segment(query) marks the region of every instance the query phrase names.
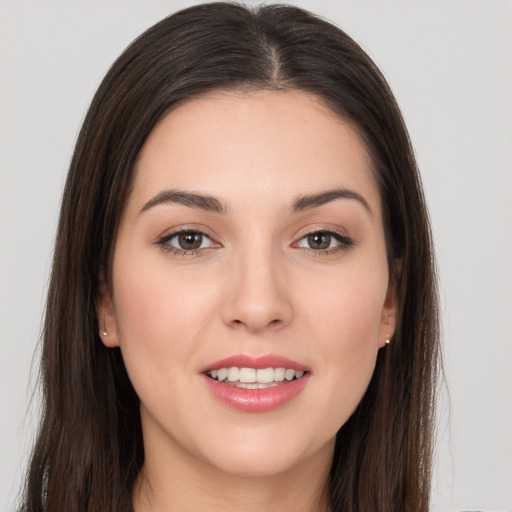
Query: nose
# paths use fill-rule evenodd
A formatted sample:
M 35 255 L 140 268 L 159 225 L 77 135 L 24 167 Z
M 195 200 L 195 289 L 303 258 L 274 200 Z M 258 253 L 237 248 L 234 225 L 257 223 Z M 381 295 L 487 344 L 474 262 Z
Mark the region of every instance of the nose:
M 241 253 L 236 256 L 229 271 L 229 281 L 223 311 L 223 319 L 224 323 L 234 328 L 245 329 L 252 333 L 258 333 L 269 329 L 274 330 L 281 328 L 289 323 L 293 314 L 290 291 L 286 282 L 286 273 L 278 257 L 269 248 L 260 251 L 254 250 Z

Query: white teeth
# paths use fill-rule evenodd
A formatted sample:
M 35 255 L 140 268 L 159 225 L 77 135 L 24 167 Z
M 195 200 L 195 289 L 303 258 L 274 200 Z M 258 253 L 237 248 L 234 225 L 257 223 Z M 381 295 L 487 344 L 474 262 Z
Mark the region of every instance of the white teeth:
M 241 382 L 246 383 L 254 383 L 256 380 L 256 370 L 253 368 L 241 368 L 240 367 L 238 380 Z
M 235 367 L 231 367 L 228 369 L 228 373 L 227 375 L 228 381 L 232 382 L 240 380 L 239 379 L 239 375 L 240 371 L 239 368 Z
M 245 383 L 237 381 L 238 382 L 228 383 L 232 386 L 245 389 L 265 389 L 278 386 L 279 384 L 278 382 L 264 383 Z
M 286 368 L 279 367 L 274 370 L 274 380 L 278 382 L 280 382 L 284 380 Z
M 286 380 L 291 381 L 295 376 L 295 371 L 292 369 L 286 369 L 284 376 Z
M 292 369 L 286 369 L 282 367 L 274 368 L 257 369 L 244 367 L 240 368 L 236 367 L 222 368 L 207 372 L 209 376 L 220 382 L 226 380 L 233 385 L 243 388 L 250 389 L 262 389 L 274 386 L 285 380 L 289 381 L 303 377 L 305 372 Z
M 274 372 L 273 368 L 268 368 L 264 369 L 258 369 L 256 372 L 256 381 L 259 383 L 268 383 L 273 382 L 274 378 Z
M 226 379 L 228 375 L 228 369 L 226 368 L 221 368 L 220 370 L 219 368 L 217 375 L 217 379 L 218 381 L 222 381 Z M 212 376 L 214 375 L 211 376 L 214 378 L 216 378 Z

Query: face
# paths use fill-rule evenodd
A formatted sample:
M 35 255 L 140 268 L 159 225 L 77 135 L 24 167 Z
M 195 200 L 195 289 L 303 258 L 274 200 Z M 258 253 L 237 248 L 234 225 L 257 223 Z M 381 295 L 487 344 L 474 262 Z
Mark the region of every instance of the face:
M 337 430 L 345 423 L 363 396 L 373 372 L 377 353 L 394 329 L 395 300 L 389 280 L 380 198 L 366 149 L 354 129 L 327 110 L 317 98 L 300 92 L 225 93 L 211 94 L 189 102 L 168 114 L 153 130 L 138 157 L 132 189 L 119 226 L 113 260 L 112 296 L 104 293 L 97 308 L 101 330 L 106 327 L 105 345 L 120 346 L 130 379 L 140 399 L 147 464 L 152 458 L 188 461 L 232 474 L 273 475 L 308 461 L 330 459 Z

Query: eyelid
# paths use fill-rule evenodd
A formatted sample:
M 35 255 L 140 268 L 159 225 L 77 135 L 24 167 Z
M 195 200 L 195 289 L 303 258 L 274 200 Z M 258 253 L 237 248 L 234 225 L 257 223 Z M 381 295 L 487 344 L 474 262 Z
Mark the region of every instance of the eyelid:
M 222 245 L 216 241 L 215 237 L 208 233 L 202 228 L 190 226 L 180 226 L 164 232 L 166 233 L 159 236 L 154 244 L 158 246 L 163 250 L 177 256 L 192 256 L 209 249 L 221 247 Z M 168 244 L 169 241 L 183 233 L 192 233 L 199 234 L 207 238 L 212 242 L 212 246 L 195 249 L 187 250 Z
M 219 238 L 211 230 L 206 227 L 202 225 L 192 224 L 182 224 L 184 225 L 179 225 L 168 228 L 156 237 L 155 244 L 164 239 L 169 239 L 173 236 L 178 235 L 182 233 L 198 233 L 207 237 L 215 241 Z
M 306 226 L 299 230 L 298 234 L 296 236 L 296 240 L 301 239 L 309 235 L 317 233 L 322 233 L 331 234 L 339 237 L 345 239 L 349 239 L 351 238 L 344 228 L 343 230 L 341 227 L 328 224 L 321 225 L 315 224 Z
M 292 247 L 302 250 L 308 253 L 312 253 L 315 255 L 325 255 L 348 250 L 354 246 L 354 240 L 340 229 L 330 226 L 320 226 L 315 228 L 309 229 L 296 238 L 296 240 L 292 243 Z M 335 238 L 339 243 L 334 247 L 323 249 L 316 249 L 299 246 L 298 243 L 309 236 L 317 233 L 321 233 Z
M 208 250 L 222 247 L 221 243 L 217 241 L 217 237 L 209 233 L 209 230 L 202 227 L 185 225 L 169 229 L 153 243 L 158 246 L 163 250 L 177 256 L 193 256 Z M 338 227 L 325 226 L 307 227 L 302 229 L 302 234 L 295 237 L 291 247 L 313 255 L 326 255 L 349 250 L 354 246 L 354 240 Z M 196 249 L 184 249 L 169 244 L 168 242 L 182 233 L 194 233 L 202 235 L 211 241 L 211 245 L 207 247 L 200 247 Z M 316 233 L 321 233 L 334 238 L 338 242 L 334 247 L 330 247 L 323 249 L 317 249 L 310 247 L 304 247 L 299 244 L 302 240 Z

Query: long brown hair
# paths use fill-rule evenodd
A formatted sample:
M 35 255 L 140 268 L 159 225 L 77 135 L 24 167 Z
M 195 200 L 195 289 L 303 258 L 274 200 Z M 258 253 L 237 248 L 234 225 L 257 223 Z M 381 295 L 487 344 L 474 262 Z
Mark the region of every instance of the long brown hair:
M 128 193 L 136 157 L 156 122 L 174 106 L 213 89 L 237 88 L 299 90 L 316 95 L 334 112 L 352 123 L 362 136 L 371 155 L 382 200 L 389 261 L 400 307 L 398 326 L 390 346 L 379 351 L 375 371 L 366 394 L 350 419 L 339 429 L 330 479 L 330 492 L 332 511 L 361 512 L 427 511 L 429 503 L 433 426 L 438 357 L 438 310 L 432 245 L 428 217 L 414 156 L 401 114 L 387 83 L 372 61 L 347 34 L 324 20 L 293 6 L 268 5 L 253 9 L 230 3 L 213 3 L 187 8 L 159 22 L 134 41 L 112 66 L 95 95 L 78 138 L 63 195 L 42 340 L 41 379 L 44 399 L 42 420 L 27 476 L 21 511 L 112 512 L 131 511 L 131 490 L 144 461 L 138 398 L 128 378 L 119 349 L 107 349 L 100 340 L 95 306 L 100 281 L 110 282 L 110 261 L 118 223 Z

